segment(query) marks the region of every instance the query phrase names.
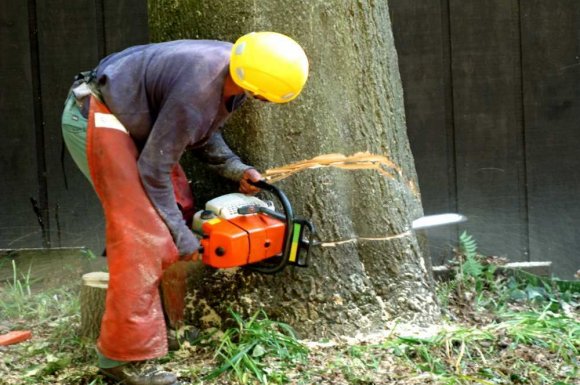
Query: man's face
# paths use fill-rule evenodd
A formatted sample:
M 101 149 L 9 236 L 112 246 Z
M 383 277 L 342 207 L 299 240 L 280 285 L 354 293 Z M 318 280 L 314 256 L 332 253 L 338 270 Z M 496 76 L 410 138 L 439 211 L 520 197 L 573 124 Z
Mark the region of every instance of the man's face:
M 269 100 L 268 100 L 262 96 L 251 92 L 252 91 L 244 90 L 245 94 L 250 98 L 258 100 L 265 102 L 269 102 Z

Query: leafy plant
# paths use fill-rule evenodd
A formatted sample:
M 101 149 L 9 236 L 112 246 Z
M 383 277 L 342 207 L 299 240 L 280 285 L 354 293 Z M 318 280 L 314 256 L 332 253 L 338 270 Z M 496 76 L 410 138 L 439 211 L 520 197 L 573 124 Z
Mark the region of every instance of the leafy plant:
M 280 380 L 281 373 L 266 372 L 265 358 L 274 358 L 284 363 L 303 361 L 308 353 L 308 349 L 298 341 L 292 328 L 287 324 L 270 320 L 263 310 L 257 311 L 249 320 L 244 321 L 240 315 L 230 310 L 232 316 L 236 326 L 226 330 L 214 356 L 221 362 L 221 366 L 207 376 L 206 380 L 214 379 L 227 371 L 232 371 L 238 383 L 245 384 L 253 377 L 263 384 L 268 383 L 268 379 L 275 381 Z
M 31 268 L 24 274 L 18 272 L 15 261 L 12 259 L 12 270 L 13 276 L 11 281 L 6 281 L 3 286 L 0 298 L 0 307 L 2 318 L 14 318 L 12 317 L 20 316 L 26 312 L 29 298 L 32 294 L 31 287 Z
M 459 244 L 460 250 L 466 257 L 470 258 L 474 258 L 477 254 L 477 243 L 473 237 L 473 236 L 468 234 L 467 231 L 463 231 L 459 238 Z
M 479 277 L 483 272 L 483 265 L 476 259 L 477 253 L 477 244 L 473 236 L 464 231 L 459 238 L 460 251 L 464 255 L 465 259 L 461 265 L 460 264 L 462 273 L 468 276 L 475 277 Z

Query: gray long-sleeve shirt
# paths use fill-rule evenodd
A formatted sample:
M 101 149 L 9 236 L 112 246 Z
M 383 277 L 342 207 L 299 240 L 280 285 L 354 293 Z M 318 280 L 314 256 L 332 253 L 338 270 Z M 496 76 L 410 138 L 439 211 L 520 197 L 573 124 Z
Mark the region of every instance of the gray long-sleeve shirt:
M 199 243 L 191 231 L 187 228 L 175 201 L 170 175 L 172 168 L 179 160 L 186 149 L 190 149 L 224 176 L 239 181 L 244 171 L 252 167 L 243 164 L 225 143 L 219 130 L 232 111 L 245 101 L 245 96 L 241 94 L 225 102 L 222 95 L 229 64 L 229 58 L 232 44 L 227 42 L 195 40 L 180 40 L 171 42 L 135 46 L 104 58 L 96 69 L 97 82 L 104 101 L 110 110 L 125 126 L 139 149 L 138 167 L 143 185 L 151 201 L 168 227 L 181 254 L 186 256 L 198 249 Z

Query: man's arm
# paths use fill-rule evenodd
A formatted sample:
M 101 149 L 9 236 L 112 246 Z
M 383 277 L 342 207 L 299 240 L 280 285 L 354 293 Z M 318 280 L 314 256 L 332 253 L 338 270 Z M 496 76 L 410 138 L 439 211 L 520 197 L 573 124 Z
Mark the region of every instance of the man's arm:
M 221 131 L 217 130 L 203 146 L 194 151 L 194 155 L 220 175 L 226 178 L 237 182 L 241 180 L 245 171 L 254 167 L 244 164 L 241 160 L 230 148 L 225 141 L 222 135 Z
M 173 185 L 171 179 L 171 171 L 180 158 L 191 139 L 186 131 L 178 128 L 173 121 L 162 119 L 165 117 L 160 115 L 150 134 L 138 160 L 138 167 L 142 183 L 149 198 L 160 216 L 168 227 L 181 256 L 188 256 L 199 249 L 199 242 L 187 226 L 177 205 L 174 194 Z M 177 112 L 168 111 L 167 116 L 180 116 Z
M 244 164 L 239 157 L 232 151 L 223 138 L 221 131 L 217 131 L 211 137 L 205 145 L 195 151 L 195 155 L 212 169 L 222 176 L 229 179 L 240 183 L 240 192 L 247 194 L 255 194 L 261 190 L 248 182 L 256 182 L 262 179 L 261 175 L 254 167 Z

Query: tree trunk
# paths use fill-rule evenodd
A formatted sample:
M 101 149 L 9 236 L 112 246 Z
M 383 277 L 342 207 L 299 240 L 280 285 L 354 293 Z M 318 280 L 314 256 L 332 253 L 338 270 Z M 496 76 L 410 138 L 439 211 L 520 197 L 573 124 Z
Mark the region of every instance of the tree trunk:
M 101 323 L 105 307 L 105 301 L 109 278 L 109 274 L 105 272 L 92 272 L 83 275 L 80 296 L 81 324 L 80 331 L 80 336 L 93 340 L 99 336 Z
M 210 1 L 178 0 L 150 0 L 151 31 L 153 39 L 201 38 L 234 41 L 237 37 L 254 30 L 272 30 L 290 35 L 303 46 L 309 58 L 311 72 L 304 92 L 293 102 L 283 106 L 249 100 L 231 119 L 224 131 L 227 142 L 246 162 L 264 170 L 330 153 L 352 154 L 363 151 L 388 156 L 401 171 L 391 179 L 371 170 L 343 170 L 324 168 L 304 171 L 276 184 L 287 194 L 297 214 L 315 222 L 321 242 L 357 240 L 319 248 L 311 254 L 311 266 L 306 269 L 289 268 L 277 276 L 265 276 L 244 271 L 215 271 L 208 269 L 203 279 L 191 287 L 191 321 L 204 327 L 218 325 L 228 314 L 228 308 L 247 316 L 262 307 L 273 318 L 290 323 L 305 337 L 343 335 L 380 329 L 386 321 L 395 319 L 423 321 L 432 321 L 438 318 L 438 308 L 418 240 L 410 229 L 410 222 L 423 214 L 413 160 L 406 134 L 402 87 L 386 1 L 331 1 L 315 0 L 295 2 L 276 0 L 249 3 L 243 0 Z M 200 165 L 188 159 L 198 201 L 227 192 L 222 181 L 218 181 Z M 383 238 L 388 235 L 396 236 L 388 240 L 362 240 L 357 238 Z

